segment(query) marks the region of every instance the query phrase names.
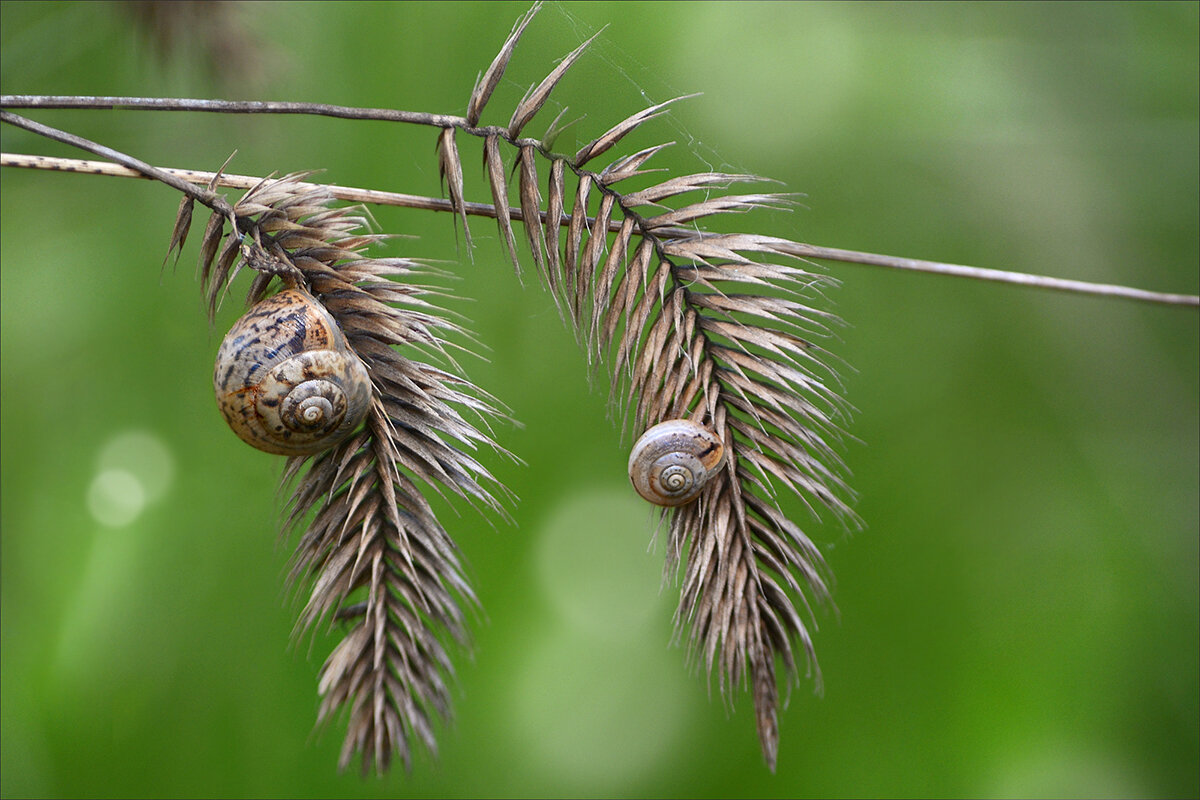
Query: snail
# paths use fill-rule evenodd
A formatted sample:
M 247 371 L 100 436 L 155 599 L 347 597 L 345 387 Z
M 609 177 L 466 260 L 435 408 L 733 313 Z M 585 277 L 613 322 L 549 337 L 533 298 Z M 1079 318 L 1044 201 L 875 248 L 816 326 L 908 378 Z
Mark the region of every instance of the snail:
M 689 420 L 674 419 L 662 422 L 648 429 L 635 444 L 631 452 L 628 465 L 629 475 L 635 489 L 646 500 L 657 505 L 671 507 L 683 505 L 697 498 L 707 482 L 717 471 L 724 460 L 724 444 L 711 430 Z
M 214 387 L 219 408 L 231 428 L 243 441 L 265 452 L 291 456 L 315 454 L 344 440 L 364 420 L 371 401 L 371 383 L 363 363 L 349 347 L 335 319 L 306 291 L 289 287 L 253 306 L 228 332 L 218 351 L 214 373 Z

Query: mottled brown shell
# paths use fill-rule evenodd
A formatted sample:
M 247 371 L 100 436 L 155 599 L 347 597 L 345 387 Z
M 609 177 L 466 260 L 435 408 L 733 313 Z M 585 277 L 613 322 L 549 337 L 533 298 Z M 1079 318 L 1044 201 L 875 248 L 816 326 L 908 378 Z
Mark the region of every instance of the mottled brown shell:
M 292 456 L 318 453 L 342 441 L 364 420 L 371 400 L 371 384 L 362 361 L 348 348 L 344 335 L 330 314 L 312 297 L 299 289 L 286 289 L 256 304 L 228 332 L 218 352 L 214 374 L 214 387 L 219 409 L 234 432 L 245 442 L 265 452 Z
M 630 455 L 628 467 L 629 475 L 635 489 L 646 500 L 657 505 L 670 507 L 683 505 L 697 498 L 706 484 L 721 466 L 724 458 L 724 445 L 718 436 L 709 429 L 688 420 L 677 419 L 664 421 L 648 429 L 635 444 Z

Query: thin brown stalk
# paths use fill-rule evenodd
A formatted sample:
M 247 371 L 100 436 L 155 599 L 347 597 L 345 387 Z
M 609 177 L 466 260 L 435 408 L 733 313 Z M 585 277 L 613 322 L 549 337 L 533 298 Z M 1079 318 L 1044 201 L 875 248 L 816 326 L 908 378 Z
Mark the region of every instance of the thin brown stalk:
M 224 198 L 209 190 L 200 189 L 193 183 L 161 170 L 133 157 L 86 139 L 6 111 L 0 111 L 0 122 L 5 122 L 37 134 L 110 159 L 147 178 L 160 181 L 172 187 L 232 219 L 232 209 Z
M 366 108 L 302 102 L 254 101 L 235 101 L 214 99 L 156 98 L 120 96 L 0 95 L 0 108 L 174 111 L 243 114 L 280 114 L 325 116 L 343 119 L 388 121 L 437 127 L 471 127 L 464 117 L 380 108 Z
M 1057 278 L 1027 273 L 909 258 L 789 241 L 785 247 L 790 254 L 803 258 L 866 265 L 1007 284 L 1077 294 L 1133 300 L 1164 305 L 1200 307 L 1200 295 L 1158 292 L 1126 286 Z M 325 184 L 306 184 L 306 186 L 323 186 L 337 199 L 353 202 L 402 207 L 490 218 L 497 218 L 496 205 L 463 200 L 459 209 L 453 201 L 433 197 Z M 0 166 L 158 180 L 156 176 L 128 167 L 108 162 L 9 153 L 0 155 Z M 247 190 L 261 181 L 261 177 L 162 167 L 156 169 L 194 184 L 206 184 L 218 177 L 217 186 Z M 509 207 L 510 219 L 524 222 L 524 212 L 518 207 Z M 667 228 L 663 232 L 677 237 L 688 231 L 682 228 Z M 568 228 L 571 215 L 560 215 L 559 226 Z M 615 233 L 620 230 L 620 221 L 610 221 L 609 231 Z M 546 211 L 538 211 L 544 225 L 551 218 Z M 582 219 L 590 226 L 595 218 L 586 216 Z M 618 177 L 630 177 L 632 172 Z

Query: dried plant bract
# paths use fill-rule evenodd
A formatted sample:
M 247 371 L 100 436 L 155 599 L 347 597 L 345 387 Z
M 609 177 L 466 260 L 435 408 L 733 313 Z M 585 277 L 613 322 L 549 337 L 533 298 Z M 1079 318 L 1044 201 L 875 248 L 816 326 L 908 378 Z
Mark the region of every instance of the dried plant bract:
M 290 576 L 296 585 L 309 587 L 296 632 L 311 630 L 324 620 L 345 631 L 321 670 L 322 722 L 344 710 L 350 719 L 339 766 L 345 768 L 358 753 L 364 771 L 385 771 L 395 754 L 409 767 L 414 743 L 436 752 L 434 718 L 450 716 L 451 642 L 466 645 L 465 610 L 477 603 L 463 571 L 456 545 L 435 517 L 419 483 L 443 489 L 503 515 L 497 496 L 505 492 L 473 455 L 479 448 L 501 449 L 468 418 L 480 421 L 499 415 L 492 400 L 454 371 L 454 360 L 446 353 L 446 337 L 461 332 L 432 301 L 420 281 L 430 270 L 412 259 L 369 257 L 363 252 L 386 237 L 368 232 L 362 208 L 334 206 L 327 191 L 302 183 L 303 174 L 259 183 L 234 206 L 238 232 L 226 232 L 223 217 L 215 212 L 202 238 L 200 272 L 212 310 L 242 264 L 256 271 L 248 301 L 266 296 L 277 283 L 303 285 L 332 316 L 371 377 L 372 397 L 365 425 L 343 443 L 316 455 L 289 458 L 283 482 L 292 487 L 287 527 L 299 535 Z M 183 209 L 172 236 L 172 246 L 183 243 L 191 209 Z
M 798 679 L 801 661 L 820 686 L 812 639 L 810 601 L 828 602 L 830 577 L 819 551 L 779 504 L 782 496 L 798 496 L 814 513 L 824 508 L 851 525 L 855 523 L 838 453 L 839 425 L 847 416 L 830 354 L 818 345 L 839 321 L 822 307 L 822 291 L 834 283 L 828 276 L 805 269 L 796 243 L 767 236 L 707 232 L 699 224 L 709 216 L 788 206 L 789 197 L 775 193 L 719 194 L 735 184 L 762 182 L 754 176 L 708 172 L 668 179 L 624 194 L 618 184 L 647 171 L 642 168 L 666 143 L 590 168 L 634 129 L 664 113 L 678 98 L 651 106 L 615 124 L 572 155 L 557 155 L 548 143 L 516 139 L 583 48 L 573 52 L 517 106 L 505 135 L 490 128 L 485 138 L 484 159 L 503 239 L 512 260 L 517 263 L 506 176 L 515 172 L 521 215 L 534 265 L 594 362 L 607 365 L 615 407 L 635 434 L 667 419 L 688 418 L 718 433 L 729 452 L 720 474 L 705 487 L 698 501 L 668 511 L 667 574 L 682 570 L 682 586 L 675 624 L 727 697 L 747 683 L 752 693 L 764 758 L 774 770 L 778 743 L 776 660 L 782 662 L 789 684 Z M 526 18 L 504 46 L 488 74 L 502 73 Z M 471 101 L 470 126 L 479 119 L 488 93 L 477 90 Z M 506 166 L 501 142 L 515 149 L 515 168 Z M 573 176 L 575 191 L 567 191 L 567 175 Z

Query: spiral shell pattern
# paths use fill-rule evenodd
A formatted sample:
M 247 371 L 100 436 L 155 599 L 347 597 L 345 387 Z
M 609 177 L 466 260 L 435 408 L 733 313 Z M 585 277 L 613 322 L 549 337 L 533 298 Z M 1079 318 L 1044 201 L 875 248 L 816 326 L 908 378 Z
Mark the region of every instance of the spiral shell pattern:
M 220 411 L 234 432 L 247 443 L 266 452 L 291 456 L 315 454 L 344 440 L 364 420 L 371 400 L 371 384 L 362 361 L 352 352 L 335 320 L 315 299 L 299 289 L 286 289 L 256 304 L 227 334 L 218 352 L 214 374 L 214 387 Z
M 635 489 L 646 501 L 668 508 L 683 505 L 697 498 L 706 484 L 719 469 L 724 459 L 724 444 L 712 431 L 689 420 L 676 419 L 664 421 L 648 429 L 635 444 L 629 457 L 628 472 Z

